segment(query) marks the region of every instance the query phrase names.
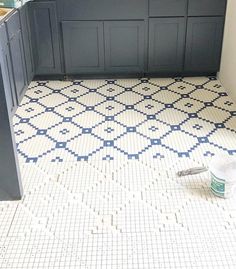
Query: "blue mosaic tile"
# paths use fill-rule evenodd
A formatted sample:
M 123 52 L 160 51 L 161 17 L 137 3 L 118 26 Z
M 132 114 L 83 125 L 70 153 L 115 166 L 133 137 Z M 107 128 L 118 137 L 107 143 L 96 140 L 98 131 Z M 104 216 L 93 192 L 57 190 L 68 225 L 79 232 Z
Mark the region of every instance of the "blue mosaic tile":
M 234 156 L 236 149 L 235 143 L 230 146 L 224 145 L 220 142 L 226 131 L 230 130 L 236 136 L 235 126 L 233 126 L 233 120 L 236 115 L 236 110 L 232 111 L 235 105 L 232 100 L 224 99 L 227 94 L 214 77 L 196 79 L 196 83 L 188 78 L 160 79 L 149 79 L 145 78 L 129 80 L 116 80 L 73 81 L 68 84 L 59 81 L 41 82 L 34 82 L 34 88 L 29 90 L 27 106 L 23 102 L 16 113 L 15 131 L 19 156 L 27 162 L 37 162 L 42 159 L 46 160 L 55 149 L 60 149 L 67 156 L 71 156 L 78 161 L 87 161 L 91 158 L 101 158 L 105 161 L 117 160 L 122 156 L 128 160 L 136 160 L 144 156 L 155 159 L 164 159 L 169 153 L 181 158 L 188 158 L 200 151 L 203 157 L 208 157 L 215 153 L 211 148 Z M 63 156 L 54 156 L 48 161 L 58 163 L 65 162 Z M 90 149 L 83 151 L 89 153 L 83 154 L 69 149 L 67 144 L 74 145 L 70 148 L 77 148 Z M 50 102 L 54 96 L 60 100 L 54 108 Z M 70 90 L 74 97 L 65 95 L 69 85 L 74 87 Z M 33 148 L 29 145 L 35 138 L 39 139 Z M 78 146 L 75 138 L 82 138 L 83 144 Z M 163 152 L 154 153 L 152 149 L 160 147 Z M 100 155 L 101 150 L 110 150 L 108 154 Z M 37 148 L 39 142 L 43 152 L 38 153 Z M 158 93 L 162 100 L 152 97 Z M 218 138 L 214 134 L 218 131 L 222 131 Z M 185 144 L 190 141 L 194 142 L 186 148 Z M 214 116 L 210 112 L 210 108 L 214 109 Z M 26 114 L 34 112 L 32 117 Z M 197 123 L 197 118 L 201 119 L 201 123 Z M 115 155 L 109 154 L 113 149 Z M 72 123 L 65 127 L 64 123 Z M 112 96 L 106 96 L 109 91 Z M 131 136 L 137 137 L 132 141 Z M 194 95 L 195 91 L 201 95 Z M 174 146 L 170 141 L 174 139 Z M 209 98 L 210 93 L 214 98 Z M 179 101 L 185 98 L 185 102 Z M 215 137 L 213 142 L 210 138 Z M 43 104 L 40 103 L 43 97 Z M 202 79 L 202 83 L 197 81 Z M 45 95 L 43 87 L 46 89 Z M 150 110 L 151 115 L 147 115 Z M 122 141 L 121 145 L 117 141 Z M 20 139 L 23 134 L 24 138 Z M 169 99 L 165 99 L 167 95 Z

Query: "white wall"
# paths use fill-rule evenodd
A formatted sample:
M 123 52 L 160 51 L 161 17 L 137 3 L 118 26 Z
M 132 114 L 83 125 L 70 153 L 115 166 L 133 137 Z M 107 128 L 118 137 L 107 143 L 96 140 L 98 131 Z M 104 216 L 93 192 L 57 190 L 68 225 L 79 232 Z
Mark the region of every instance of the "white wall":
M 236 100 L 236 0 L 228 0 L 227 9 L 225 28 L 223 47 L 221 65 L 220 71 L 218 75 L 221 82 L 224 87 L 232 97 Z

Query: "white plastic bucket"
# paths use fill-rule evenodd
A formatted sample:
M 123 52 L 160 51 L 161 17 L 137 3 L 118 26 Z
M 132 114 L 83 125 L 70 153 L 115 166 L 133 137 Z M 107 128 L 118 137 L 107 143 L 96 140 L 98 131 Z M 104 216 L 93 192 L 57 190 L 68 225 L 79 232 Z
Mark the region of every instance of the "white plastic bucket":
M 209 167 L 211 178 L 211 189 L 214 194 L 219 197 L 225 198 L 229 198 L 233 196 L 233 195 L 236 190 L 236 159 L 235 157 L 225 156 L 219 156 L 214 158 L 213 158 L 212 162 L 211 162 Z

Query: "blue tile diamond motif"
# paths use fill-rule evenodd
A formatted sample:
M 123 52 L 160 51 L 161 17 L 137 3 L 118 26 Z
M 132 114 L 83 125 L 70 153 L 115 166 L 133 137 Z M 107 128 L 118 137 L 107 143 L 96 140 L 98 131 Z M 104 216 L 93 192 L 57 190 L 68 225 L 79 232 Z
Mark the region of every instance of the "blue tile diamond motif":
M 45 135 L 47 132 L 47 130 L 38 130 L 37 133 L 37 135 Z
M 236 136 L 235 124 L 236 110 L 236 104 L 231 100 L 218 82 L 215 77 L 205 77 L 203 78 L 136 79 L 94 80 L 77 80 L 69 82 L 52 81 L 44 82 L 34 82 L 34 86 L 30 87 L 22 104 L 17 111 L 15 117 L 15 131 L 19 157 L 26 162 L 37 162 L 48 158 L 48 162 L 61 163 L 65 161 L 64 155 L 76 161 L 87 161 L 92 158 L 107 161 L 115 161 L 122 157 L 128 160 L 136 160 L 141 158 L 164 159 L 170 154 L 178 158 L 190 158 L 196 154 L 200 154 L 204 157 L 210 157 L 220 152 L 232 155 L 236 154 L 236 143 L 229 144 Z M 224 141 L 230 133 L 229 143 Z
M 160 145 L 161 144 L 161 140 L 159 139 L 151 139 L 151 144 L 154 145 Z
M 68 134 L 70 131 L 69 130 L 64 128 L 65 129 L 63 129 L 59 132 L 64 135 Z
M 209 141 L 207 137 L 201 137 L 197 139 L 199 140 L 198 141 L 201 143 L 208 143 Z
M 180 125 L 172 125 L 171 128 L 172 131 L 176 131 L 181 130 L 181 129 Z
M 114 141 L 104 141 L 104 146 L 106 147 L 110 147 L 114 146 Z
M 156 115 L 147 115 L 147 119 L 150 120 L 156 119 Z
M 111 133 L 115 130 L 113 128 L 109 127 L 103 130 L 108 133 Z
M 66 142 L 57 142 L 56 144 L 56 148 L 65 148 L 66 146 Z
M 225 125 L 222 123 L 216 123 L 215 126 L 217 128 L 225 128 Z
M 64 117 L 63 120 L 63 122 L 71 122 L 72 121 L 72 117 Z
M 136 128 L 134 127 L 128 127 L 127 130 L 127 132 L 136 132 Z
M 28 123 L 30 120 L 31 119 L 25 118 L 21 118 L 20 121 L 20 123 Z
M 114 116 L 107 116 L 105 117 L 106 121 L 113 121 L 114 120 Z
M 85 134 L 90 134 L 92 132 L 92 128 L 84 128 L 83 130 L 82 128 L 82 133 Z

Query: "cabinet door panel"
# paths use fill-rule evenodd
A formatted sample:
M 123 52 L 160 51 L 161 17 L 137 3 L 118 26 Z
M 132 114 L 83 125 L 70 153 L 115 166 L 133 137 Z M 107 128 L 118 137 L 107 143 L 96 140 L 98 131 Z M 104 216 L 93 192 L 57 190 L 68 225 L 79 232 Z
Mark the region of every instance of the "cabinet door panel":
M 25 56 L 26 67 L 27 79 L 28 84 L 31 82 L 34 76 L 34 68 L 32 50 L 31 37 L 29 29 L 29 25 L 28 10 L 28 6 L 24 5 L 20 10 L 20 17 L 22 29 L 22 35 L 24 48 Z
M 17 102 L 15 92 L 13 77 L 12 69 L 11 65 L 11 61 L 9 51 L 4 51 L 6 52 L 2 52 L 1 58 L 0 60 L 2 64 L 4 67 L 2 70 L 2 73 L 5 91 L 6 92 L 7 100 L 10 112 L 13 114 L 17 107 Z
M 6 27 L 8 36 L 10 53 L 11 57 L 12 70 L 13 70 L 14 85 L 17 98 L 18 104 L 20 103 L 24 95 L 24 93 L 27 87 L 26 69 L 25 62 L 25 56 L 24 52 L 22 36 L 20 20 L 19 12 L 15 11 L 6 21 Z
M 220 63 L 221 50 L 223 34 L 224 18 L 220 17 L 207 17 L 209 18 L 201 17 L 197 18 L 189 18 L 188 21 L 187 37 L 186 42 L 185 70 L 185 71 L 200 72 L 214 72 L 218 71 Z
M 104 72 L 104 48 L 103 27 L 103 23 L 95 21 L 91 22 L 92 21 L 65 21 L 62 23 L 63 33 L 64 53 L 65 59 L 66 73 L 70 74 L 93 73 L 97 73 Z
M 189 0 L 188 13 L 189 16 L 198 16 L 223 15 L 225 14 L 226 2 L 226 0 Z
M 144 68 L 145 44 L 144 25 L 144 21 L 113 21 L 109 22 L 105 22 L 104 26 L 105 40 L 105 61 L 106 71 L 111 72 L 143 72 Z
M 187 14 L 187 0 L 149 0 L 149 16 L 156 16 L 160 17 L 165 16 L 183 16 Z
M 160 18 L 158 19 L 150 19 L 149 26 L 149 72 L 181 72 L 183 67 L 184 44 L 185 40 L 185 18 Z
M 34 57 L 35 73 L 38 75 L 48 74 L 47 75 L 53 74 L 57 74 L 61 73 L 60 49 L 59 40 L 58 24 L 56 12 L 56 6 L 54 2 L 29 2 L 29 8 L 30 6 L 29 12 L 31 24 L 33 53 Z
M 24 54 L 22 38 L 21 31 L 19 31 L 17 35 L 13 36 L 15 37 L 10 40 L 10 49 L 12 60 L 13 71 L 15 87 L 18 101 L 18 103 L 20 103 L 24 95 L 27 85 L 26 73 L 25 64 Z

